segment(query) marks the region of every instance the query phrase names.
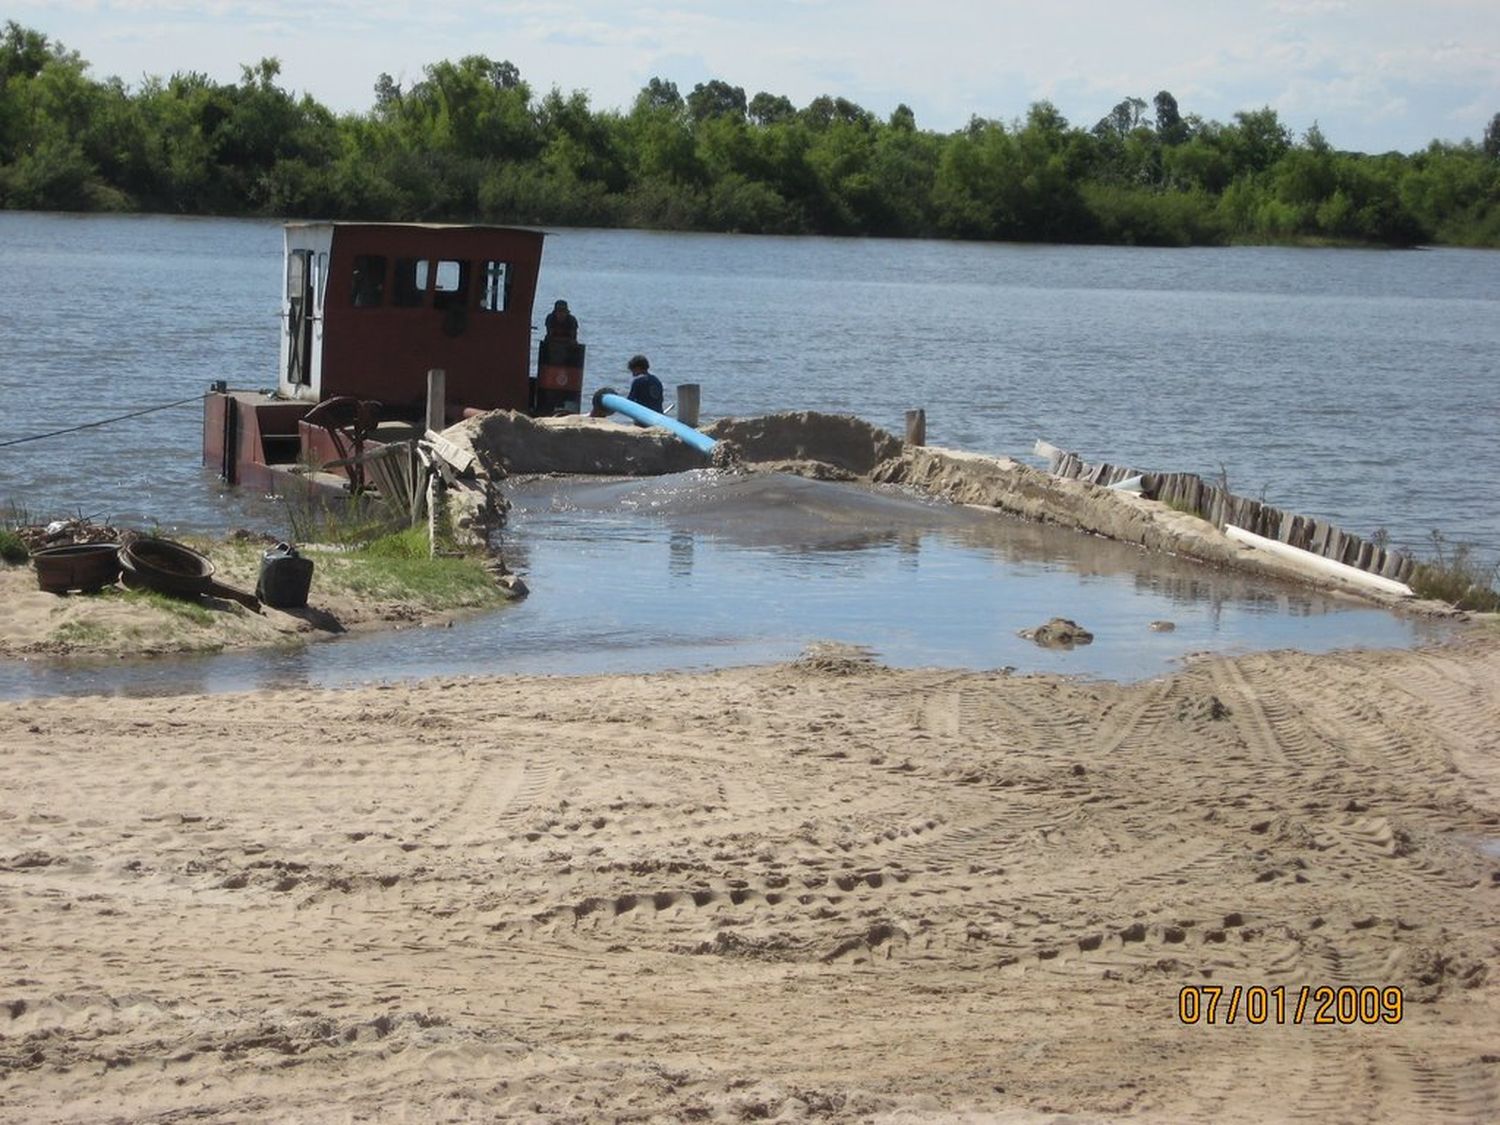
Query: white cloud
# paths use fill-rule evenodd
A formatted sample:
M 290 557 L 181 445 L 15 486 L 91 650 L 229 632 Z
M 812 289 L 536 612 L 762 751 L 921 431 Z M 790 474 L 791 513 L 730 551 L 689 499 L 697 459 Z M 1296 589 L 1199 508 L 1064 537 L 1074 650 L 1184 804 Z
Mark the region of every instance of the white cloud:
M 1100 0 L 1054 0 L 1049 5 L 1004 0 L 762 0 L 755 5 L 717 0 L 542 0 L 454 5 L 327 0 L 316 6 L 266 0 L 12 0 L 13 17 L 79 50 L 99 74 L 127 77 L 199 69 L 222 81 L 237 80 L 240 66 L 273 54 L 283 60 L 282 81 L 342 111 L 367 109 L 378 73 L 417 77 L 427 63 L 477 53 L 512 60 L 535 88 L 588 89 L 599 107 L 626 107 L 647 78 L 658 74 L 686 88 L 711 77 L 787 95 L 799 105 L 822 93 L 848 96 L 884 116 L 900 101 L 911 105 L 925 128 L 958 129 L 972 114 L 1007 119 L 1023 115 L 1030 101 L 1048 97 L 1077 124 L 1094 122 L 1121 98 L 1172 90 L 1184 112 L 1224 120 L 1239 110 L 1272 104 L 1299 133 L 1316 118 L 1335 145 L 1415 150 L 1442 133 L 1476 134 L 1500 102 L 1500 2 L 1486 0 L 1254 0 L 1236 5 L 1144 0 L 1125 6 Z

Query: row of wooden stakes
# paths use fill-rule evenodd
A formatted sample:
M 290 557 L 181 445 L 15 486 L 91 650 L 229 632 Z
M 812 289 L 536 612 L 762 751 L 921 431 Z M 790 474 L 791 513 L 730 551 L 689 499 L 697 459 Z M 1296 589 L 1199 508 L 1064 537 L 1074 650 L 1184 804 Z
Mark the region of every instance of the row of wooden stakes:
M 1139 476 L 1142 495 L 1209 521 L 1222 530 L 1227 524 L 1399 582 L 1408 582 L 1418 563 L 1412 556 L 1379 545 L 1314 518 L 1286 512 L 1264 502 L 1237 496 L 1190 473 L 1155 473 L 1105 464 L 1085 464 L 1076 453 L 1058 451 L 1051 459 L 1055 475 L 1108 486 Z

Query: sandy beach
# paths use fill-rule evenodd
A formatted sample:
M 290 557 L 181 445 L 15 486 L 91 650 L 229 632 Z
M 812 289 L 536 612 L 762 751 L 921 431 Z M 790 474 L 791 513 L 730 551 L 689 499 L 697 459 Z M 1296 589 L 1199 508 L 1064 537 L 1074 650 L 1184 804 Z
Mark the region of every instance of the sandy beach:
M 887 670 L 835 651 L 783 666 L 643 678 L 443 680 L 412 685 L 204 697 L 49 699 L 0 706 L 0 1113 L 7 1120 L 931 1120 L 1488 1120 L 1500 1113 L 1500 998 L 1493 972 L 1500 916 L 1500 638 L 1492 628 L 1426 652 L 1210 658 L 1168 678 L 1129 686 L 988 673 Z M 1315 1023 L 1321 986 L 1376 1002 L 1367 1015 Z M 1227 1009 L 1234 988 L 1285 989 L 1262 1024 Z M 1181 989 L 1224 986 L 1215 1021 L 1181 1022 Z

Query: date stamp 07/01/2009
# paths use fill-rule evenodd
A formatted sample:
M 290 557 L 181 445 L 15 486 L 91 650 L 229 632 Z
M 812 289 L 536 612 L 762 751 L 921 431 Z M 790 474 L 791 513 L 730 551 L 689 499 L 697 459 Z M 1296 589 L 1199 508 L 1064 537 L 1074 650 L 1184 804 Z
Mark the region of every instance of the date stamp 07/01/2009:
M 1400 986 L 1303 986 L 1293 987 L 1186 985 L 1178 993 L 1178 1020 L 1185 1025 L 1246 1023 L 1252 1025 L 1283 1024 L 1325 1026 L 1400 1024 L 1404 1013 L 1403 994 Z

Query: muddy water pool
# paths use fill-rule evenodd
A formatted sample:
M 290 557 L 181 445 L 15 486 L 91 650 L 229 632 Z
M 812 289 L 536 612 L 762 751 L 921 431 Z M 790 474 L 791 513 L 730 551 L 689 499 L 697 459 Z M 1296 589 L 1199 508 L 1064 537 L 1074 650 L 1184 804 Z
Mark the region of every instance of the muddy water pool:
M 1189 653 L 1294 648 L 1310 652 L 1357 646 L 1394 647 L 1442 639 L 1444 627 L 1289 585 L 1222 571 L 1089 536 L 884 489 L 774 475 L 723 475 L 702 471 L 660 478 L 513 482 L 508 491 L 514 506 L 503 549 L 513 568 L 526 575 L 532 595 L 521 602 L 441 628 L 413 628 L 313 645 L 299 650 L 69 666 L 39 661 L 0 665 L 0 698 L 45 694 L 199 692 L 497 673 L 589 674 L 714 667 L 789 659 L 819 640 L 862 646 L 894 666 L 1000 667 L 1128 680 L 1163 674 Z M 1070 617 L 1095 633 L 1094 643 L 1067 651 L 1043 649 L 1016 634 L 1055 616 Z

